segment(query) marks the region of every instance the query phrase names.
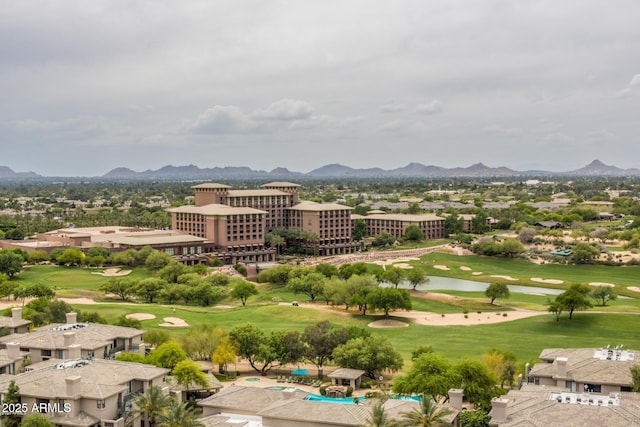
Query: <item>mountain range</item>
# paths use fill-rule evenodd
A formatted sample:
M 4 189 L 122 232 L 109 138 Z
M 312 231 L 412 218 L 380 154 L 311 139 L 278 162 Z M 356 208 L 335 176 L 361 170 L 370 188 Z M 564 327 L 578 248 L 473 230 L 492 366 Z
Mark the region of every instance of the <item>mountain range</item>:
M 306 173 L 294 172 L 282 167 L 277 168 L 270 171 L 256 170 L 246 167 L 224 167 L 202 168 L 194 165 L 180 166 L 167 165 L 159 169 L 139 172 L 123 167 L 116 168 L 103 175 L 92 178 L 119 180 L 153 179 L 158 180 L 218 180 L 251 179 L 282 180 L 338 178 L 433 178 L 456 177 L 525 177 L 558 176 L 631 176 L 640 175 L 640 168 L 625 169 L 605 164 L 598 160 L 594 160 L 589 164 L 579 169 L 565 172 L 554 172 L 538 170 L 518 171 L 505 167 L 489 167 L 480 162 L 467 167 L 444 168 L 439 166 L 411 163 L 403 167 L 389 170 L 378 168 L 357 169 L 339 164 L 326 165 Z M 44 177 L 33 172 L 16 172 L 5 166 L 0 166 L 0 179 L 24 179 Z

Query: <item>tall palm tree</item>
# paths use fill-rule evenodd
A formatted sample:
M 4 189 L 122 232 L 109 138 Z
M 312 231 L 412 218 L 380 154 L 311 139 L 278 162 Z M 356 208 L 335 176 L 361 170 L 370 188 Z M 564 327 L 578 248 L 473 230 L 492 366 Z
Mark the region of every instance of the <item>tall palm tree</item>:
M 188 406 L 187 402 L 179 403 L 175 402 L 168 407 L 168 408 L 165 412 L 159 415 L 158 420 L 158 427 L 201 427 L 204 425 L 197 420 L 199 415 L 195 408 Z
M 364 425 L 364 427 L 395 427 L 399 425 L 393 420 L 390 420 L 385 412 L 384 404 L 384 400 L 381 400 L 373 406 L 371 416 Z
M 410 412 L 404 412 L 402 414 L 407 426 L 428 427 L 436 427 L 445 425 L 444 417 L 445 417 L 452 412 L 446 408 L 438 408 L 438 407 L 432 396 L 424 394 L 420 402 L 420 407 Z
M 170 406 L 172 399 L 167 395 L 157 386 L 151 386 L 144 392 L 136 396 L 133 401 L 135 408 L 133 414 L 135 418 L 145 417 L 147 419 L 149 427 L 153 427 L 157 425 L 157 420 L 167 409 Z

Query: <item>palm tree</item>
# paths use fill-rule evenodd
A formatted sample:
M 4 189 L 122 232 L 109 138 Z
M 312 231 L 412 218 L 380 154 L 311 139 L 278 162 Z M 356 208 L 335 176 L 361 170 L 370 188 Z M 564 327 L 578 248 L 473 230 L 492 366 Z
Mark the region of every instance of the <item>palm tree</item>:
M 147 420 L 150 427 L 156 426 L 156 421 L 167 409 L 171 403 L 171 399 L 168 395 L 164 394 L 158 386 L 151 386 L 143 393 L 137 395 L 133 401 L 136 409 L 134 409 L 133 414 L 135 418 L 145 417 Z
M 204 425 L 198 421 L 199 413 L 192 407 L 188 406 L 188 403 L 185 402 L 181 403 L 172 403 L 167 410 L 158 417 L 158 427 L 201 427 Z
M 394 427 L 398 425 L 395 421 L 389 419 L 385 411 L 384 404 L 384 400 L 381 400 L 373 406 L 371 416 L 364 425 L 364 427 Z
M 430 427 L 435 427 L 445 425 L 444 417 L 445 417 L 452 412 L 446 408 L 439 408 L 432 396 L 424 394 L 420 402 L 420 407 L 410 412 L 404 412 L 402 414 L 407 426 Z

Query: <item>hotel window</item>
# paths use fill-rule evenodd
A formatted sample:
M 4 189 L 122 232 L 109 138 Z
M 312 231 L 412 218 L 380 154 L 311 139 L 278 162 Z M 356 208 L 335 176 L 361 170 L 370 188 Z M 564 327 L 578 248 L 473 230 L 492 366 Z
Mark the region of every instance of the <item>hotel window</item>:
M 104 409 L 106 407 L 106 403 L 104 399 L 100 399 L 98 400 L 97 401 L 97 409 Z

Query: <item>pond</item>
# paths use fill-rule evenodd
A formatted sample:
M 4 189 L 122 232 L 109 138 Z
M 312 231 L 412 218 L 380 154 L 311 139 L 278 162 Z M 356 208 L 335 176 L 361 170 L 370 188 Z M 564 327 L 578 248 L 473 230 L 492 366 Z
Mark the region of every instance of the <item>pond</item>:
M 435 276 L 429 276 L 429 282 L 423 285 L 418 286 L 417 290 L 427 291 L 448 290 L 452 290 L 470 292 L 484 292 L 490 283 L 445 277 Z M 508 285 L 510 292 L 521 293 L 536 293 L 548 295 L 558 295 L 565 291 L 562 290 L 532 286 L 512 285 Z M 405 281 L 400 284 L 398 288 L 411 289 L 412 285 Z

